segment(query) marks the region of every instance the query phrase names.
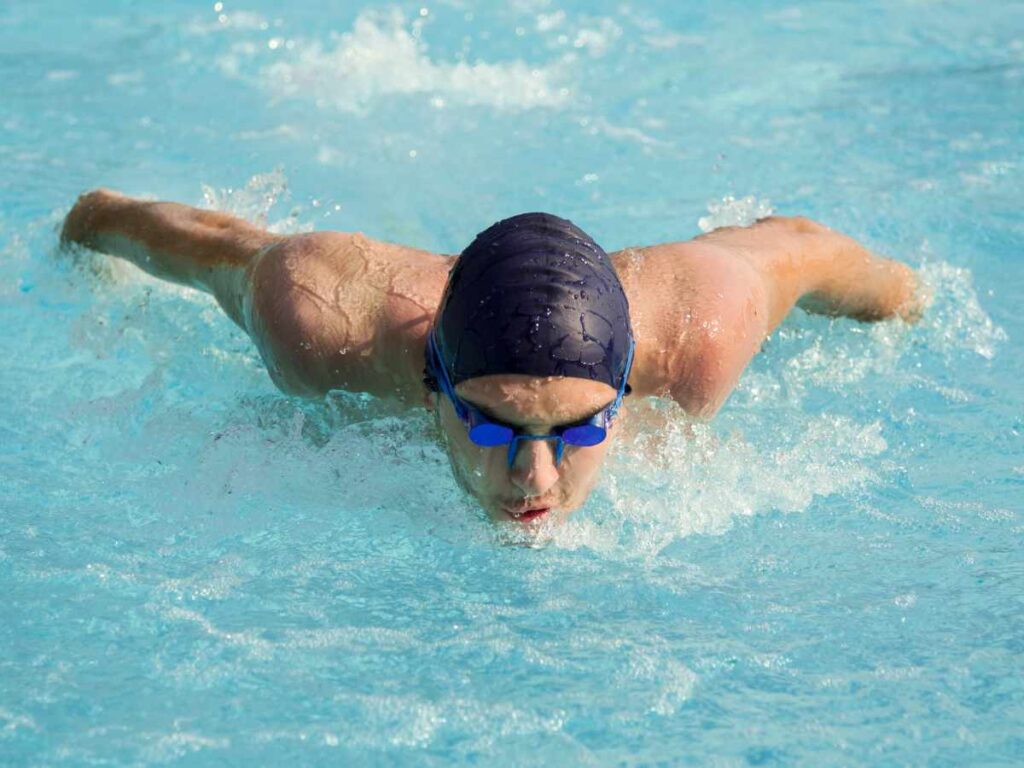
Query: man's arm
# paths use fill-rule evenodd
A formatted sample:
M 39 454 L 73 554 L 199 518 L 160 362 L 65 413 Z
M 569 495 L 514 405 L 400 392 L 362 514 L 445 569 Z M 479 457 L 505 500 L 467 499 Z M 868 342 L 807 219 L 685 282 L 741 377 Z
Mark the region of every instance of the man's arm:
M 925 300 L 915 273 L 909 266 L 873 253 L 851 238 L 803 217 L 770 217 L 745 228 L 724 228 L 697 239 L 701 242 L 727 247 L 751 264 L 762 277 L 769 297 L 769 332 L 776 327 L 795 305 L 814 313 L 850 317 L 862 321 L 876 321 L 898 316 L 911 323 L 920 318 Z
M 770 217 L 748 227 L 724 228 L 692 240 L 621 251 L 613 255 L 628 295 L 637 343 L 636 361 L 630 383 L 635 394 L 670 394 L 689 414 L 706 417 L 713 415 L 729 395 L 740 376 L 765 339 L 797 304 L 810 311 L 850 316 L 860 320 L 877 320 L 898 315 L 911 322 L 919 317 L 923 302 L 912 268 L 874 254 L 849 238 L 804 218 Z
M 237 218 L 218 212 L 202 210 L 176 203 L 137 200 L 103 188 L 82 195 L 65 219 L 61 235 L 62 243 L 73 243 L 128 260 L 154 276 L 212 293 L 232 320 L 242 327 L 240 274 L 256 255 L 283 239 Z
M 240 219 L 175 203 L 139 201 L 104 189 L 82 195 L 65 221 L 61 239 L 127 259 L 153 275 L 212 293 L 225 311 L 254 341 L 274 383 L 287 394 L 317 397 L 332 389 L 344 389 L 414 402 L 422 398 L 423 343 L 446 281 L 451 260 L 441 255 L 372 239 L 360 233 L 319 232 L 277 237 Z

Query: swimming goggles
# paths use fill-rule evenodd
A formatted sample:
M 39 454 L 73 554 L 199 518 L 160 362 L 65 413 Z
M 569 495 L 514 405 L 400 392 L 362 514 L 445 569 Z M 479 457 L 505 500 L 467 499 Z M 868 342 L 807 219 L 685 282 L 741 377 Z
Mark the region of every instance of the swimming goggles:
M 428 335 L 428 373 L 436 379 L 439 388 L 450 400 L 459 419 L 466 425 L 469 438 L 475 444 L 482 447 L 493 447 L 508 445 L 508 467 L 513 467 L 520 441 L 544 440 L 555 441 L 555 465 L 559 466 L 566 445 L 585 447 L 597 445 L 604 441 L 613 419 L 621 405 L 633 360 L 634 342 L 631 338 L 624 372 L 615 400 L 608 406 L 584 421 L 557 427 L 550 434 L 542 435 L 517 433 L 517 428 L 488 417 L 456 394 L 438 348 L 433 328 Z

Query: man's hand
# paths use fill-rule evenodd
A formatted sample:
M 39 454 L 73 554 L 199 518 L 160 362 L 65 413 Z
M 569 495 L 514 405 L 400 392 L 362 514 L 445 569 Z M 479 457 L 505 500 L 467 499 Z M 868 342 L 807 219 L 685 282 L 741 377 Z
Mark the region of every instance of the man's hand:
M 111 190 L 100 188 L 81 195 L 65 219 L 60 236 L 61 245 L 73 243 L 88 247 L 93 247 L 101 218 L 110 211 L 116 201 L 129 199 Z

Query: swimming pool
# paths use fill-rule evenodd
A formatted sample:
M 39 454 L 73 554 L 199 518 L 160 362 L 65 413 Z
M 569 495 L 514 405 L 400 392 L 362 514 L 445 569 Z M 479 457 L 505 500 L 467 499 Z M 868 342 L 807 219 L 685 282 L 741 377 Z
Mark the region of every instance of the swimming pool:
M 1024 367 L 1022 347 L 1024 4 L 951 2 L 643 3 L 448 0 L 429 4 L 112 2 L 13 2 L 0 6 L 0 292 L 0 763 L 9 764 L 689 764 L 989 764 L 1024 760 L 1024 516 Z M 541 208 L 575 220 L 608 248 L 673 240 L 770 211 L 813 216 L 923 270 L 936 298 L 922 324 L 862 326 L 796 313 L 772 336 L 717 419 L 690 435 L 669 403 L 643 404 L 591 503 L 541 549 L 510 546 L 459 496 L 425 415 L 404 416 L 385 403 L 340 393 L 317 405 L 277 394 L 249 342 L 205 296 L 162 284 L 107 258 L 72 260 L 56 251 L 56 227 L 77 193 L 96 185 L 230 210 L 287 231 L 335 227 L 452 253 L 498 217 Z

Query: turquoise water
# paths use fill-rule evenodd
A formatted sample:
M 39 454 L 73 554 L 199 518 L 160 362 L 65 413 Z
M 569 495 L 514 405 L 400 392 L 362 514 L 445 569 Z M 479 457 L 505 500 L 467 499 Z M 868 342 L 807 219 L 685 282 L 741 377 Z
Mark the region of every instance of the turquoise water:
M 1024 371 L 1020 298 L 1024 290 L 1024 4 L 1013 2 L 590 3 L 520 0 L 504 5 L 456 0 L 428 4 L 111 2 L 9 2 L 0 7 L 0 593 L 0 765 L 369 765 L 474 763 L 486 765 L 992 765 L 1024 761 Z M 590 505 L 540 549 L 511 546 L 458 494 L 425 414 L 403 415 L 384 402 L 338 393 L 320 405 L 276 393 L 250 344 L 206 296 L 156 282 L 123 263 L 57 253 L 56 228 L 78 192 L 98 185 L 232 211 L 284 231 L 339 228 L 453 253 L 496 218 L 542 208 L 573 219 L 609 248 L 684 238 L 768 211 L 812 216 L 922 270 L 935 298 L 922 324 L 866 326 L 796 313 L 773 335 L 715 422 L 689 433 L 669 403 L 641 404 Z

